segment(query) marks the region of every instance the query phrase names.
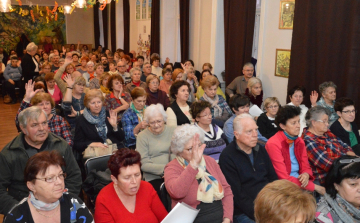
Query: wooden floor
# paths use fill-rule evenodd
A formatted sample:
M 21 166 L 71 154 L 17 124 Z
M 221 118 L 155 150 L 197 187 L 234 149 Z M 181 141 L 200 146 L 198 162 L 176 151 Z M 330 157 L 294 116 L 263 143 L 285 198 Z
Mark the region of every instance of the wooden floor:
M 6 144 L 11 141 L 14 137 L 18 135 L 18 133 L 15 124 L 15 118 L 18 108 L 19 110 L 20 103 L 14 104 L 5 104 L 3 103 L 3 99 L 4 98 L 0 97 L 0 147 L 0 152 Z M 3 215 L 0 215 L 0 223 L 4 222 L 3 221 Z

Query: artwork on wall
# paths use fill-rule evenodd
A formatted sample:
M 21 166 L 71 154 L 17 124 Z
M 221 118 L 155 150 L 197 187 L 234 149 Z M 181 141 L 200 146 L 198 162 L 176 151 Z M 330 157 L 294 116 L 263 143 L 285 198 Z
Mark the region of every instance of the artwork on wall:
M 139 34 L 139 38 L 137 42 L 138 47 L 137 49 L 137 53 L 138 57 L 140 55 L 144 57 L 144 62 L 150 62 L 150 51 L 151 35 L 141 34 Z M 147 40 L 145 40 L 141 37 L 143 36 L 146 36 L 147 38 Z
M 288 78 L 289 76 L 290 61 L 291 51 L 286 49 L 276 49 L 276 55 L 275 72 L 275 76 L 283 77 Z
M 136 0 L 136 13 L 135 11 L 136 20 L 146 20 L 151 19 L 152 1 L 153 0 Z
M 56 13 L 56 20 L 54 15 L 47 15 L 47 7 L 41 6 L 34 10 L 31 6 L 21 5 L 21 11 L 19 6 L 13 6 L 14 12 L 0 13 L 0 45 L 7 51 L 12 49 L 16 49 L 17 44 L 20 42 L 20 37 L 23 33 L 31 43 L 32 42 L 38 45 L 52 44 L 54 49 L 66 43 L 66 30 L 65 17 L 63 13 Z M 29 15 L 33 10 L 34 19 Z
M 284 1 L 280 1 L 280 5 L 279 22 L 279 29 L 293 29 L 294 14 L 295 8 L 295 0 L 282 0 Z

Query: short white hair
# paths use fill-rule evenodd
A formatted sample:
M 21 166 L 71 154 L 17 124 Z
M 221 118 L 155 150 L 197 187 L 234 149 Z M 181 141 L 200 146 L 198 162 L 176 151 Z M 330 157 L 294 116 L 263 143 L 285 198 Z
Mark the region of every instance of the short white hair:
M 47 115 L 44 110 L 37 106 L 32 106 L 30 107 L 29 107 L 20 112 L 18 116 L 19 125 L 23 127 L 24 128 L 26 128 L 28 121 L 33 120 L 37 121 L 41 114 L 44 114 L 47 120 Z
M 38 47 L 34 42 L 31 42 L 27 45 L 26 50 L 28 52 L 36 51 L 38 48 Z
M 87 66 L 91 65 L 94 66 L 94 63 L 92 61 L 88 61 L 90 62 L 87 62 Z
M 171 148 L 172 153 L 176 155 L 182 152 L 185 146 L 185 144 L 189 142 L 195 135 L 195 134 L 199 134 L 199 138 L 202 143 L 204 142 L 204 134 L 200 129 L 200 128 L 194 125 L 187 124 L 183 124 L 183 125 L 177 127 L 174 131 L 171 141 L 171 145 L 170 150 Z
M 151 118 L 152 117 L 156 115 L 161 114 L 165 123 L 167 120 L 167 115 L 162 104 L 158 103 L 159 104 L 153 104 L 149 106 L 145 109 L 144 116 L 144 120 L 148 122 Z
M 55 55 L 54 53 L 50 53 L 49 58 L 50 61 Z
M 135 71 L 139 71 L 141 75 L 142 72 L 140 68 L 136 67 L 135 67 L 131 69 L 130 72 L 131 77 L 132 77 Z
M 243 125 L 241 122 L 241 120 L 246 119 L 250 119 L 254 121 L 254 119 L 250 114 L 244 113 L 242 114 L 241 114 L 235 117 L 235 119 L 233 121 L 233 130 L 241 134 L 242 133 Z

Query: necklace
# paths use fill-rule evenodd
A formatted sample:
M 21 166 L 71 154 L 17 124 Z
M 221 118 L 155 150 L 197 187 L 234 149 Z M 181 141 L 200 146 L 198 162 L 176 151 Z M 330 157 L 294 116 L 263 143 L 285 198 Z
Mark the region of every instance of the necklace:
M 47 218 L 50 218 L 54 216 L 57 212 L 57 210 L 60 206 L 59 204 L 58 206 L 52 215 L 46 215 L 41 213 L 39 209 L 35 208 L 36 211 L 41 215 Z

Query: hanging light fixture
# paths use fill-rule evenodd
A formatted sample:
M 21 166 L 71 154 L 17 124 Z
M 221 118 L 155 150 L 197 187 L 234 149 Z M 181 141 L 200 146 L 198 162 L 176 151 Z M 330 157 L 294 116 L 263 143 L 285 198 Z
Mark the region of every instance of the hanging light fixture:
M 0 0 L 0 12 L 9 12 L 9 9 L 10 11 L 9 5 L 11 5 L 11 0 Z
M 64 14 L 70 14 L 70 12 L 72 8 L 70 5 L 66 5 L 62 8 L 64 8 Z
M 79 8 L 84 8 L 84 7 L 86 3 L 86 1 L 84 0 L 77 0 L 74 2 L 76 7 Z
M 111 0 L 98 0 L 100 4 L 104 4 L 102 3 L 106 2 L 106 4 L 110 4 L 111 2 Z

